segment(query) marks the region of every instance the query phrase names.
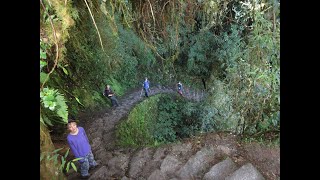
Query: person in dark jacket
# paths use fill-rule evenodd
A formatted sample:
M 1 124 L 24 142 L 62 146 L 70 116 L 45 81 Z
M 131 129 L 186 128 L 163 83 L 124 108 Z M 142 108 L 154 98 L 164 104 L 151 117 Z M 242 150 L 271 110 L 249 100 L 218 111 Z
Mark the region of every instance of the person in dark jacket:
M 182 96 L 183 96 L 182 90 L 183 92 L 182 83 L 179 81 L 177 85 L 177 89 L 179 94 Z
M 112 90 L 110 86 L 111 85 L 107 85 L 104 92 L 104 96 L 108 97 L 111 101 L 112 105 L 112 107 L 119 106 L 118 101 L 115 96 L 115 94 Z

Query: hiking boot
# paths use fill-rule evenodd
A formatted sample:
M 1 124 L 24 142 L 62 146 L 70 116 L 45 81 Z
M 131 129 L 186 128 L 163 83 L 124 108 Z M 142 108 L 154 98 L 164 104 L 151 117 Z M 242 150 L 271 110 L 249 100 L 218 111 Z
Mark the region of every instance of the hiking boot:
M 93 170 L 97 168 L 99 165 L 98 163 L 97 165 L 89 167 L 89 170 Z

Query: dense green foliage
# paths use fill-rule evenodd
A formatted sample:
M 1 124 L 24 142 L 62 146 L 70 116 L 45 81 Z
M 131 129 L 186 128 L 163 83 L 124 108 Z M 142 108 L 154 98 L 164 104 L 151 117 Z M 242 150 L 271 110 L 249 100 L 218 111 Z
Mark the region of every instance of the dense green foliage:
M 199 119 L 199 103 L 190 102 L 180 96 L 162 95 L 161 94 L 149 98 L 141 103 L 132 110 L 128 116 L 129 117 L 117 126 L 117 141 L 119 146 L 152 146 L 175 141 L 182 138 L 188 137 L 198 132 L 201 126 Z
M 151 1 L 153 8 L 152 16 L 143 16 L 146 12 L 137 13 L 145 4 L 118 0 L 105 2 L 97 1 L 90 1 L 89 7 L 81 1 L 71 2 L 65 7 L 58 3 L 51 6 L 45 1 L 46 7 L 54 7 L 43 14 L 43 24 L 47 24 L 44 29 L 48 31 L 49 41 L 41 42 L 40 56 L 42 60 L 40 68 L 47 67 L 39 74 L 42 84 L 49 74 L 48 69 L 55 68 L 46 84 L 64 93 L 70 114 L 76 116 L 81 109 L 96 109 L 97 107 L 110 106 L 109 102 L 101 95 L 104 87 L 108 82 L 120 97 L 128 90 L 139 86 L 143 77 L 148 76 L 154 84 L 159 83 L 172 83 L 180 79 L 186 85 L 200 88 L 205 87 L 209 93 L 209 97 L 203 108 L 199 109 L 202 123 L 202 129 L 206 131 L 228 129 L 241 133 L 253 133 L 273 129 L 279 129 L 279 109 L 280 105 L 279 96 L 280 75 L 279 50 L 279 5 L 278 1 L 266 2 L 218 1 L 204 1 L 198 4 L 191 1 L 174 1 L 167 4 L 163 4 Z M 57 61 L 57 65 L 53 67 L 54 54 L 51 50 L 55 42 L 50 30 L 49 19 L 48 13 L 57 13 L 51 21 L 56 22 L 62 22 L 56 29 L 56 34 L 64 34 L 60 39 L 62 46 L 59 51 L 61 59 Z M 146 22 L 147 26 L 133 23 L 134 18 Z M 176 16 L 176 9 L 182 16 Z M 98 10 L 89 12 L 87 8 Z M 163 18 L 155 20 L 156 15 Z M 217 98 L 224 102 L 218 102 Z M 235 120 L 237 124 L 235 129 Z
M 162 96 L 144 101 L 130 113 L 129 119 L 136 119 L 135 123 L 123 126 L 122 133 L 131 128 L 136 139 L 127 139 L 120 143 L 138 145 L 170 142 L 199 132 L 230 131 L 243 135 L 260 138 L 272 131 L 277 138 L 280 128 L 280 2 L 263 0 L 254 1 L 232 0 L 205 0 L 201 1 L 187 0 L 158 1 L 156 0 L 140 1 L 112 0 L 102 1 L 77 1 L 41 0 L 40 19 L 40 122 L 52 126 L 66 123 L 68 117 L 72 116 L 77 118 L 82 111 L 91 112 L 111 106 L 110 101 L 101 94 L 106 84 L 110 84 L 118 96 L 122 96 L 130 90 L 141 86 L 141 81 L 147 76 L 152 82 L 152 86 L 159 83 L 168 85 L 180 81 L 186 86 L 206 90 L 207 98 L 199 104 L 188 102 L 182 99 Z M 150 117 L 142 112 L 153 112 Z

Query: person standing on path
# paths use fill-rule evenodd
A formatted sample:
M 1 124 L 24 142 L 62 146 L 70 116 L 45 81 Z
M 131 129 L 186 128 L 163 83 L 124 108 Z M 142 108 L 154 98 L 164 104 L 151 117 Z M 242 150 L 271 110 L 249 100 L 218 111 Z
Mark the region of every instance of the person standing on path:
M 183 84 L 179 81 L 177 85 L 178 93 L 182 96 L 183 96 L 182 89 L 183 91 L 182 85 Z
M 97 167 L 97 165 L 98 165 L 94 159 L 89 141 L 85 131 L 83 127 L 78 127 L 76 121 L 72 119 L 69 119 L 67 126 L 69 133 L 67 137 L 67 141 L 70 148 L 72 152 L 76 158 L 82 158 L 79 160 L 80 166 L 80 170 L 81 176 L 84 180 L 85 179 L 89 178 L 90 175 L 88 171 Z
M 147 97 L 150 95 L 148 94 L 150 91 L 150 84 L 149 86 L 150 83 L 148 79 L 147 78 L 146 76 L 144 83 L 143 81 L 143 87 L 145 94 L 146 98 Z

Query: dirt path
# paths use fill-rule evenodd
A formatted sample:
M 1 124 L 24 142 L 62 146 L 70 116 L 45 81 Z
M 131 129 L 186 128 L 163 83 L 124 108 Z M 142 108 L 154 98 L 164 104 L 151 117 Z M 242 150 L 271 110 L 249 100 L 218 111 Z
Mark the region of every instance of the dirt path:
M 107 152 L 109 152 L 115 148 L 115 142 L 116 138 L 115 133 L 115 125 L 122 119 L 126 117 L 130 111 L 136 104 L 140 102 L 146 98 L 141 91 L 141 89 L 136 89 L 126 94 L 122 99 L 118 99 L 120 106 L 115 108 L 111 108 L 97 112 L 93 116 L 84 115 L 80 118 L 87 120 L 79 125 L 82 126 L 86 129 L 89 140 L 90 138 L 93 153 L 95 154 L 95 159 L 105 159 Z M 152 88 L 149 97 L 160 93 L 177 93 L 174 87 L 157 86 L 159 87 Z M 187 88 L 185 90 L 185 98 L 192 99 L 190 100 L 200 101 L 204 94 L 203 92 L 191 90 Z
M 199 136 L 200 137 L 186 139 L 179 143 L 174 143 L 155 148 L 129 148 L 125 149 L 116 147 L 115 142 L 116 138 L 115 133 L 115 126 L 121 119 L 125 118 L 133 107 L 146 98 L 142 96 L 139 88 L 125 95 L 123 99 L 119 99 L 120 106 L 114 109 L 109 109 L 105 111 L 101 111 L 92 116 L 84 115 L 82 118 L 88 119 L 83 125 L 87 132 L 95 158 L 100 165 L 98 168 L 91 172 L 91 179 L 190 179 L 223 179 L 228 176 L 229 179 L 236 179 L 250 177 L 253 179 L 280 179 L 280 155 L 279 151 L 256 145 L 243 144 L 239 144 L 236 136 L 229 134 L 216 134 L 212 133 Z M 150 96 L 161 93 L 177 93 L 173 88 L 158 87 L 152 89 Z M 187 90 L 186 98 L 199 101 L 204 97 L 204 93 Z M 67 179 L 79 179 L 79 175 L 71 170 Z M 215 172 L 225 172 L 221 174 Z M 221 170 L 222 167 L 226 169 Z

